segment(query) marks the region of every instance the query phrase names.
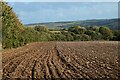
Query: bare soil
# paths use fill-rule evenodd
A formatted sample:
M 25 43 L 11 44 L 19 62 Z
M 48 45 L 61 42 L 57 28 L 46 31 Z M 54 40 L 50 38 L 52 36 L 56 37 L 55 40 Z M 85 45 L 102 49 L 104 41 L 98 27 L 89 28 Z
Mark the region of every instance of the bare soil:
M 104 79 L 108 78 L 113 79 L 118 79 L 120 76 L 120 68 L 118 64 L 118 59 L 120 58 L 118 55 L 118 42 L 96 41 L 88 41 L 84 42 L 39 42 L 31 43 L 22 47 L 21 47 L 14 49 L 7 50 L 3 50 L 2 55 L 2 56 L 3 79 L 9 79 L 7 78 L 15 79 L 13 78 L 28 79 L 46 79 L 80 79 L 78 78 L 87 79 Z

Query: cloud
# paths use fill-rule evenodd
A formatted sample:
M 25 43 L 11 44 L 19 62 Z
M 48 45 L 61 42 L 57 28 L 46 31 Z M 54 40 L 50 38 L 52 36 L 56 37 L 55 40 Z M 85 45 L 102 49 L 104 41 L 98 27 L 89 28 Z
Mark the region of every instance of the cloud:
M 90 19 L 107 18 L 113 18 L 118 16 L 118 7 L 117 3 L 91 3 L 93 2 L 89 3 L 90 2 L 86 3 L 29 3 L 23 2 L 25 3 L 15 3 L 15 6 L 13 8 L 14 12 L 16 12 L 16 13 L 20 19 L 25 24 L 39 22 L 43 22 L 60 21 L 66 21 L 77 20 Z

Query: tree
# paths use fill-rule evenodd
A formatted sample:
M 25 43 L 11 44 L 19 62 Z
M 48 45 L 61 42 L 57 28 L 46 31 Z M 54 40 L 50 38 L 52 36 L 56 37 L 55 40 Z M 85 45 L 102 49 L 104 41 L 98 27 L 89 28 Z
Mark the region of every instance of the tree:
M 91 26 L 87 29 L 89 30 L 96 31 L 94 32 L 99 32 L 99 27 L 97 26 Z
M 81 41 L 81 36 L 79 34 L 75 34 L 77 35 L 74 35 L 74 40 L 77 41 Z
M 113 33 L 113 39 L 111 40 L 120 41 L 120 30 L 114 30 Z
M 84 34 L 84 33 L 86 29 L 82 27 L 78 26 L 73 26 L 75 27 L 71 27 L 67 30 L 70 32 L 74 32 L 76 34 Z
M 70 32 L 64 32 L 63 30 L 62 34 L 66 36 L 66 40 L 69 41 L 73 41 L 74 39 Z
M 86 35 L 87 34 L 82 34 L 81 36 L 80 34 L 81 41 L 90 41 L 91 40 L 90 36 Z
M 39 32 L 48 32 L 49 31 L 47 27 L 45 26 L 35 26 L 34 29 Z
M 1 18 L 2 16 L 1 20 L 2 18 L 2 47 L 5 48 L 13 48 L 21 46 L 19 45 L 20 43 L 18 36 L 23 30 L 24 32 L 24 27 L 23 26 L 17 17 L 14 12 L 13 12 L 11 7 L 6 4 L 8 3 L 0 2 L 0 6 L 2 6 L 1 14 L 2 13 L 0 16 Z
M 55 40 L 58 41 L 67 41 L 66 36 L 60 33 L 61 34 L 55 34 Z
M 99 28 L 99 32 L 103 35 L 103 39 L 107 40 L 111 39 L 113 35 L 111 30 L 107 27 L 102 26 L 102 27 Z
M 101 33 L 100 33 L 96 31 L 90 30 L 88 30 L 84 33 L 90 36 L 92 40 L 100 40 L 102 36 Z

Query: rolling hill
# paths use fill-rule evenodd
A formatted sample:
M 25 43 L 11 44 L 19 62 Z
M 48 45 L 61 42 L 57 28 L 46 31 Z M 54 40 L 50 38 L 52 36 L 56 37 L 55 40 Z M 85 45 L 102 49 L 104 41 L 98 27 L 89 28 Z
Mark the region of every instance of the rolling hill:
M 32 26 L 33 27 L 37 25 L 43 25 L 48 27 L 49 28 L 60 29 L 64 28 L 68 28 L 72 26 L 80 26 L 84 27 L 95 26 L 106 26 L 113 30 L 118 30 L 119 29 L 120 31 L 120 26 L 117 24 L 120 23 L 120 19 L 114 18 L 116 19 L 98 19 L 88 20 L 74 21 L 58 22 L 53 22 L 43 23 L 39 23 L 27 24 L 24 26 Z

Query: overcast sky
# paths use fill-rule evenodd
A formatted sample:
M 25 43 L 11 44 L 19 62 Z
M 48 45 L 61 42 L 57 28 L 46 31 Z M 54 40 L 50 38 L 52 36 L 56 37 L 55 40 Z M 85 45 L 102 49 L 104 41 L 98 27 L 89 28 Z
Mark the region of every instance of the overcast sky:
M 9 4 L 12 8 L 13 6 L 13 11 L 17 14 L 18 18 L 25 24 L 34 23 L 45 22 L 68 21 L 80 20 L 93 19 L 100 19 L 117 18 L 118 16 L 118 3 L 116 2 L 9 2 Z

